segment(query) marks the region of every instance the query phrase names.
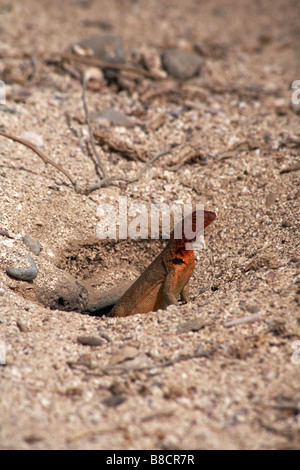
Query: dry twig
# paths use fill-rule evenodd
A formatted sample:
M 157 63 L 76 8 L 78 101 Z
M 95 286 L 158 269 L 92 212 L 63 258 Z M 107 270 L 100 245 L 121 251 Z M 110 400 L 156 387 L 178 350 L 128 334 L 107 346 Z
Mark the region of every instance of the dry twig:
M 300 170 L 300 162 L 298 162 L 288 167 L 284 168 L 280 171 L 280 174 L 283 174 L 291 172 Z
M 78 186 L 77 184 L 66 170 L 59 164 L 55 162 L 48 157 L 42 152 L 33 144 L 26 140 L 7 133 L 0 130 L 0 135 L 7 138 L 22 144 L 32 150 L 42 159 L 45 164 L 49 164 L 55 167 L 59 171 L 66 176 L 71 183 L 76 193 L 81 194 L 89 194 L 96 190 L 110 185 L 117 181 L 122 181 L 127 184 L 131 184 L 139 180 L 145 172 L 148 167 L 161 157 L 169 153 L 169 151 L 159 153 L 145 163 L 141 170 L 138 172 L 137 176 L 132 179 L 128 179 L 124 177 L 106 177 L 102 179 L 99 183 L 93 185 L 88 188 L 84 189 Z
M 130 179 L 123 177 L 108 177 L 103 179 L 98 183 L 95 184 L 91 186 L 87 189 L 88 193 L 90 193 L 102 187 L 105 187 L 110 185 L 117 181 L 122 181 L 127 184 L 131 184 L 138 181 L 145 172 L 148 167 L 161 157 L 171 152 L 169 151 L 163 151 L 165 152 L 158 153 L 147 162 L 146 162 L 142 168 L 138 173 L 136 177 Z
M 42 159 L 45 164 L 49 164 L 56 168 L 59 171 L 70 181 L 76 193 L 82 193 L 82 189 L 79 188 L 77 184 L 70 175 L 60 164 L 55 162 L 51 159 L 48 157 L 33 144 L 30 142 L 26 140 L 7 133 L 0 130 L 0 135 L 7 138 L 19 143 L 29 148 L 33 151 Z
M 53 166 L 65 176 L 71 183 L 76 193 L 83 194 L 88 194 L 102 187 L 113 185 L 118 181 L 122 181 L 127 184 L 131 184 L 139 180 L 149 166 L 161 157 L 171 152 L 169 151 L 165 151 L 157 154 L 148 161 L 145 160 L 150 154 L 146 151 L 142 152 L 133 148 L 122 142 L 116 141 L 112 141 L 107 134 L 92 130 L 86 99 L 86 81 L 83 77 L 82 84 L 82 97 L 86 119 L 89 131 L 90 142 L 97 160 L 97 165 L 101 171 L 103 176 L 99 183 L 93 185 L 85 189 L 79 187 L 68 172 L 58 163 L 55 162 L 47 156 L 33 144 L 26 140 L 0 130 L 0 135 L 19 143 L 31 149 L 42 159 L 45 164 L 49 164 Z M 123 177 L 108 177 L 96 148 L 94 140 L 94 135 L 102 141 L 108 144 L 116 150 L 136 160 L 140 160 L 146 163 L 134 178 L 130 179 Z
M 260 85 L 255 84 L 251 84 L 246 86 L 238 85 L 228 85 L 218 82 L 208 81 L 202 80 L 204 81 L 199 81 L 198 86 L 208 90 L 210 92 L 216 94 L 230 94 L 237 95 L 241 98 L 257 99 L 263 96 L 281 96 L 281 90 L 277 89 L 273 90 L 266 90 Z
M 196 143 L 191 143 L 189 144 L 185 143 L 179 150 L 178 154 L 175 159 L 176 160 L 172 159 L 172 164 L 168 168 L 169 171 L 176 171 L 180 168 L 186 163 L 190 161 L 197 160 L 195 159 L 202 161 L 202 163 L 206 163 L 205 155 L 203 149 Z
M 94 130 L 93 134 L 97 141 L 102 145 L 106 145 L 114 151 L 119 153 L 134 161 L 140 161 L 145 162 L 149 159 L 150 153 L 146 150 L 142 150 L 129 144 L 123 140 L 119 139 L 108 131 L 104 130 Z
M 104 178 L 108 176 L 107 175 L 102 163 L 102 162 L 96 148 L 94 140 L 93 132 L 90 121 L 90 118 L 86 101 L 86 96 L 85 98 L 86 92 L 86 80 L 85 76 L 83 76 L 82 83 L 82 98 L 85 112 L 86 120 L 88 127 L 90 140 L 93 151 L 95 156 L 97 160 L 98 167 L 99 167 L 102 173 Z
M 207 351 L 197 351 L 193 354 L 182 354 L 172 359 L 165 361 L 161 363 L 144 366 L 137 366 L 109 365 L 103 368 L 98 372 L 94 371 L 86 371 L 80 368 L 86 375 L 91 376 L 96 376 L 101 377 L 105 375 L 119 375 L 123 373 L 135 371 L 149 371 L 154 370 L 160 368 L 164 368 L 172 366 L 176 363 L 202 357 L 207 358 L 211 357 L 216 351 L 214 347 Z M 76 361 L 66 361 L 70 368 L 77 368 L 81 366 L 88 367 L 90 370 L 96 367 L 88 363 L 84 363 Z
M 256 314 L 249 315 L 226 322 L 224 325 L 226 328 L 242 324 L 251 323 L 259 320 L 262 318 L 262 314 L 260 313 Z
M 144 69 L 125 64 L 117 64 L 104 61 L 92 57 L 82 56 L 77 55 L 70 53 L 66 53 L 62 55 L 62 59 L 66 59 L 71 61 L 73 60 L 81 63 L 98 67 L 102 69 L 113 69 L 145 76 L 146 77 L 155 80 L 162 80 L 161 76 L 154 74 Z

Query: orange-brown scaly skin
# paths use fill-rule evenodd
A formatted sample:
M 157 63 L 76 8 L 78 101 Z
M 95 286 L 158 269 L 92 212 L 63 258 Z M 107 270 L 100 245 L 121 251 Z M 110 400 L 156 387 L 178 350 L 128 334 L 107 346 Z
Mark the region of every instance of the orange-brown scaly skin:
M 195 241 L 195 237 L 189 241 L 184 235 L 181 239 L 174 239 L 174 232 L 164 250 L 160 254 L 148 267 L 142 274 L 130 287 L 114 306 L 108 316 L 113 317 L 129 316 L 138 313 L 146 313 L 160 309 L 164 309 L 169 305 L 176 304 L 179 297 L 185 302 L 188 302 L 188 286 L 189 280 L 194 271 L 195 263 L 194 251 L 190 249 L 186 250 L 186 243 Z M 208 211 L 204 211 L 204 228 L 208 226 L 216 217 L 215 213 Z M 196 231 L 196 218 L 197 214 L 195 210 L 192 215 L 193 231 Z

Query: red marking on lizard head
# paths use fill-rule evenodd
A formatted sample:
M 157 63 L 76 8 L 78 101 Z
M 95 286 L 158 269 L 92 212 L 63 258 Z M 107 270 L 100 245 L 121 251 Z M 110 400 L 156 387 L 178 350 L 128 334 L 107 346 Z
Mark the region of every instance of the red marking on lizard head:
M 204 211 L 204 228 L 205 228 L 217 218 L 219 217 L 213 212 L 211 211 Z
M 197 211 L 192 212 L 194 213 L 188 215 L 183 221 L 182 225 L 183 241 L 186 242 L 194 242 L 198 233 L 204 229 L 214 221 L 217 217 L 217 216 L 214 212 L 210 211 L 203 210 L 199 210 Z M 184 228 L 186 223 L 190 224 L 190 218 L 192 218 L 192 231 L 196 233 L 195 234 L 192 238 L 187 237 L 185 234 L 185 228 Z M 198 222 L 198 228 L 197 225 L 197 220 Z

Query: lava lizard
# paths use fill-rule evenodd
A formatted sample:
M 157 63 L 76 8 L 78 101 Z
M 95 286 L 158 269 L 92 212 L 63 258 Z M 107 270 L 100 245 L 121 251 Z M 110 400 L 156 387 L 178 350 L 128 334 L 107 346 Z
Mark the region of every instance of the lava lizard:
M 127 316 L 139 313 L 146 313 L 160 309 L 165 309 L 168 305 L 177 304 L 179 296 L 184 303 L 188 302 L 189 288 L 189 280 L 194 271 L 195 263 L 195 258 L 194 251 L 190 246 L 186 250 L 186 243 L 191 243 L 195 241 L 196 237 L 196 221 L 198 216 L 202 216 L 199 211 L 195 211 L 187 217 L 192 217 L 192 229 L 195 235 L 192 239 L 185 238 L 184 229 L 184 225 L 186 218 L 182 220 L 182 239 L 175 239 L 173 230 L 171 237 L 163 251 L 158 256 L 141 275 L 126 291 L 115 304 L 108 314 L 109 317 L 120 317 Z M 203 225 L 199 230 L 205 229 L 217 217 L 216 214 L 210 211 L 203 211 Z

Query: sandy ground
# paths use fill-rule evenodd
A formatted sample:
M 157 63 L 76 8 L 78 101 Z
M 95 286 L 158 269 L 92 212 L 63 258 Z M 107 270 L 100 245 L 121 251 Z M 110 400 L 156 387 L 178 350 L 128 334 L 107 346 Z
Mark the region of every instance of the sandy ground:
M 88 194 L 77 194 L 67 178 L 24 146 L 0 136 L 0 340 L 6 351 L 6 365 L 0 366 L 0 449 L 292 449 L 300 447 L 300 343 L 300 307 L 299 201 L 300 104 L 292 103 L 292 81 L 299 79 L 299 3 L 291 0 L 265 1 L 97 1 L 36 2 L 5 2 L 0 4 L 0 73 L 6 85 L 6 104 L 0 105 L 1 131 L 33 140 L 46 155 L 61 165 L 82 188 L 98 183 L 83 106 L 79 73 L 87 69 L 94 76 L 89 65 L 60 61 L 70 44 L 93 35 L 114 34 L 123 39 L 126 63 L 161 76 L 161 81 L 123 70 L 115 84 L 103 78 L 85 93 L 90 114 L 113 107 L 135 122 L 131 127 L 106 125 L 106 132 L 149 158 L 162 151 L 171 151 L 149 166 L 139 181 L 128 185 L 121 181 Z M 205 235 L 206 249 L 197 252 L 197 265 L 191 281 L 191 303 L 148 314 L 119 319 L 84 315 L 78 311 L 89 290 L 91 296 L 108 290 L 124 280 L 133 280 L 160 251 L 165 242 L 145 240 L 100 241 L 96 238 L 97 208 L 105 202 L 117 206 L 119 195 L 127 196 L 130 203 L 201 203 L 220 215 Z M 170 47 L 198 54 L 203 62 L 200 73 L 189 79 L 174 79 L 164 72 L 159 55 Z M 144 163 L 106 145 L 96 145 L 108 175 L 133 179 Z M 5 272 L 8 267 L 27 267 L 29 252 L 40 270 L 37 279 L 29 282 L 16 280 Z M 38 256 L 31 253 L 22 240 L 26 234 L 39 241 L 43 249 Z M 97 346 L 80 344 L 78 338 L 84 336 L 102 339 Z M 198 149 L 185 163 L 181 160 L 184 148 Z M 252 315 L 253 322 L 230 326 L 231 321 Z M 92 124 L 102 131 L 105 122 Z M 75 301 L 75 311 L 64 311 Z

